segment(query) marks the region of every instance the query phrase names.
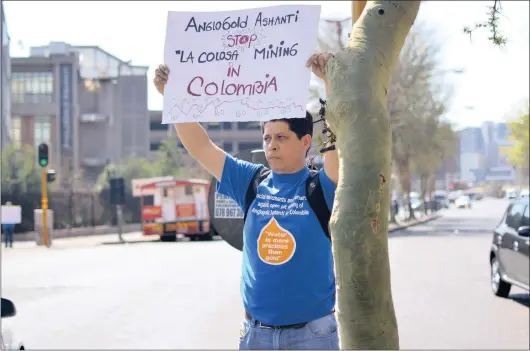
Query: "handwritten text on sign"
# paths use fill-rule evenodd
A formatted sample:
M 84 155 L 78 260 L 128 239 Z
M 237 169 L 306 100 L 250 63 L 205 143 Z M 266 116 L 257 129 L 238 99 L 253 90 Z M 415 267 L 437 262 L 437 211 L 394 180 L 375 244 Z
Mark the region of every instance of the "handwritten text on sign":
M 310 70 L 305 63 L 316 47 L 320 9 L 319 5 L 284 5 L 278 6 L 221 12 L 168 12 L 165 48 L 165 61 L 170 71 L 169 78 L 164 93 L 163 123 L 238 121 L 265 121 L 277 118 L 289 118 L 304 117 L 309 94 Z

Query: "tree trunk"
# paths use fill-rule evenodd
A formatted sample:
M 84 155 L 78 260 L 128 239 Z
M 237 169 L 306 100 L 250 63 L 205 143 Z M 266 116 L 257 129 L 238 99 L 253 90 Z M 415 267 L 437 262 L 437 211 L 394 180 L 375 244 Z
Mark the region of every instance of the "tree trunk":
M 339 178 L 333 213 L 330 221 L 337 286 L 337 302 L 336 311 L 339 327 L 340 349 L 399 349 L 399 340 L 397 322 L 392 298 L 388 248 L 389 183 L 391 175 L 391 131 L 387 108 L 387 88 L 396 62 L 407 35 L 418 13 L 420 1 L 375 1 L 367 4 L 363 13 L 355 24 L 345 49 L 338 53 L 327 65 L 329 84 L 327 119 L 337 138 L 336 142 L 339 158 Z
M 409 213 L 409 215 L 407 219 L 408 221 L 415 220 L 416 218 L 413 207 L 411 202 L 410 195 L 408 195 L 407 200 L 408 207 Z
M 436 204 L 435 200 L 433 197 L 433 193 L 436 189 L 435 188 L 436 178 L 435 174 L 430 174 L 428 177 L 426 189 L 430 199 L 429 204 L 430 204 L 429 208 L 431 211 L 431 213 L 435 210 L 437 205 Z
M 397 223 L 396 217 L 397 215 L 397 211 L 394 210 L 394 207 L 392 202 L 391 201 L 390 208 L 390 212 L 391 214 L 390 219 L 390 223 L 398 224 Z
M 409 214 L 406 220 L 408 221 L 416 219 L 412 205 L 410 197 L 411 188 L 411 184 L 412 180 L 411 181 L 410 166 L 410 162 L 402 162 L 399 168 L 400 170 L 400 181 L 403 195 L 406 199 L 407 203 L 407 207 Z
M 421 174 L 420 177 L 420 196 L 422 200 L 423 211 L 427 216 L 427 204 L 425 198 L 427 193 L 428 181 L 428 175 L 426 174 Z

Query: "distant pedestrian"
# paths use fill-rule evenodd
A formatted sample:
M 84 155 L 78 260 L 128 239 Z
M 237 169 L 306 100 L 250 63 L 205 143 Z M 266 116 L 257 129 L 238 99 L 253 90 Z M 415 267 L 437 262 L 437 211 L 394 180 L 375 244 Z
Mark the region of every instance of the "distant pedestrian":
M 397 200 L 398 199 L 393 199 L 392 202 L 392 207 L 394 218 L 398 215 L 399 211 L 399 204 Z
M 2 224 L 3 232 L 4 230 L 5 242 L 5 247 L 7 248 L 8 246 L 12 248 L 13 242 L 13 237 L 15 226 L 15 224 L 10 223 L 8 224 Z M 11 206 L 13 204 L 12 203 L 8 201 L 5 205 L 7 206 Z

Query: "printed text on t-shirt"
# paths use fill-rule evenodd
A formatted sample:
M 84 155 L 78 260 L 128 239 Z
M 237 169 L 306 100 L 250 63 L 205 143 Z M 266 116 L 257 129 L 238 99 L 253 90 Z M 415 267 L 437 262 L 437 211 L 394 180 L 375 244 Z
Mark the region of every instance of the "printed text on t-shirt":
M 266 194 L 256 194 L 256 202 L 251 211 L 253 213 L 259 216 L 291 216 L 289 215 L 304 216 L 309 215 L 309 213 L 306 196 L 300 196 L 298 195 L 292 198 L 288 198 Z

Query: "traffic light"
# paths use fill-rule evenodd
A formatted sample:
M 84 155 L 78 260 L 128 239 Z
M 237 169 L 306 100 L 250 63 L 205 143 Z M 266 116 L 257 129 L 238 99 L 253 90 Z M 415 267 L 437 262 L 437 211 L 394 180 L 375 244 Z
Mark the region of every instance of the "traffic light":
M 44 143 L 43 143 L 39 145 L 38 150 L 38 162 L 41 167 L 47 167 L 49 162 L 48 157 L 48 145 Z
M 56 178 L 56 171 L 52 169 L 47 171 L 47 182 L 50 183 L 54 182 Z
M 124 178 L 111 178 L 110 181 L 110 203 L 113 205 L 123 205 L 125 202 L 125 185 Z

